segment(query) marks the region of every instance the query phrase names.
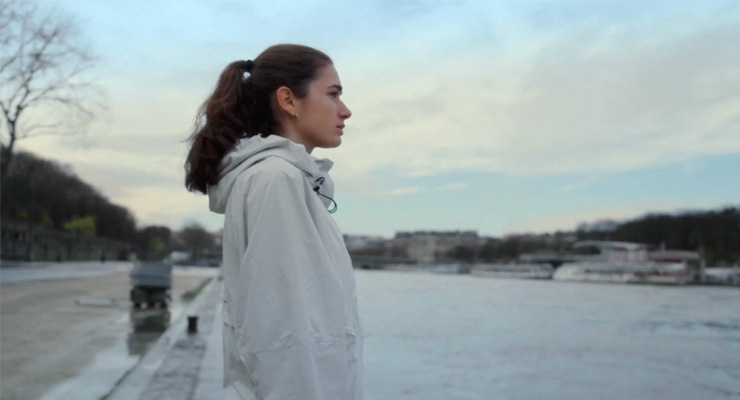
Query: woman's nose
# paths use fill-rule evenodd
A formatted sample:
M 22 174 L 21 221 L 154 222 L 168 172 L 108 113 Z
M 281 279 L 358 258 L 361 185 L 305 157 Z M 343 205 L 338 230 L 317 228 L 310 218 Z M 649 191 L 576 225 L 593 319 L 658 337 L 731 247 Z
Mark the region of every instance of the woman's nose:
M 343 103 L 342 102 L 342 106 L 340 110 L 340 117 L 343 119 L 347 119 L 351 117 L 352 113 L 347 106 Z

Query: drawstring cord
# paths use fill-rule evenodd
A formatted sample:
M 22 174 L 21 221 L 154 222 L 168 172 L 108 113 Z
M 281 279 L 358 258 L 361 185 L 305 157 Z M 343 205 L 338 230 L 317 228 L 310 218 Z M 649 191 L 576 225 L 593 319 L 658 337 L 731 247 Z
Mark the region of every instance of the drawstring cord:
M 315 180 L 315 183 L 319 184 L 312 189 L 318 194 L 318 195 L 328 199 L 332 202 L 333 206 L 332 208 L 328 210 L 328 212 L 334 214 L 337 210 L 338 206 L 335 200 L 332 198 L 323 194 L 319 191 L 321 186 L 324 183 L 325 179 L 324 177 L 320 177 Z

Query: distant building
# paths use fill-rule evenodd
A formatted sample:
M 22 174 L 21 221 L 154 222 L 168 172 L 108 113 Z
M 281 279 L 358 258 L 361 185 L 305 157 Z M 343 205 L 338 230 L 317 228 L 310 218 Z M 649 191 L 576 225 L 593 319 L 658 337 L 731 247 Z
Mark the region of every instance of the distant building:
M 384 248 L 386 244 L 387 240 L 380 236 L 358 235 L 348 235 L 346 233 L 343 237 L 345 244 L 347 248 L 350 252 L 361 249 L 370 248 Z
M 416 231 L 414 232 L 398 232 L 393 240 L 391 240 L 390 247 L 397 249 L 406 249 L 407 257 L 419 263 L 430 263 L 442 261 L 447 261 L 456 247 L 460 246 L 472 248 L 476 248 L 479 243 L 479 237 L 476 231 Z

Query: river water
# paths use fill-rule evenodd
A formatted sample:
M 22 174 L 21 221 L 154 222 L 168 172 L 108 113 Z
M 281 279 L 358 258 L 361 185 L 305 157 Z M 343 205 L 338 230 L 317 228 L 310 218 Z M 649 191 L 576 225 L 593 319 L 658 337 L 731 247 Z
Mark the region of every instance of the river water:
M 356 277 L 365 331 L 365 386 L 368 400 L 407 399 L 445 400 L 458 399 L 740 399 L 740 292 L 739 288 L 690 286 L 674 287 L 494 279 L 470 276 L 381 271 L 358 271 Z

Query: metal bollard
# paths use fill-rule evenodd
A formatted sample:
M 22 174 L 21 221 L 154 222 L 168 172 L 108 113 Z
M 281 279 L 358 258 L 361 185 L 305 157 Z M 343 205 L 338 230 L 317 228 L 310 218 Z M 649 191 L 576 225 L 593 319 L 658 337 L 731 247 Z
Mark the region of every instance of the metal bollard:
M 188 323 L 187 332 L 190 333 L 197 333 L 198 317 L 199 316 L 188 316 Z

